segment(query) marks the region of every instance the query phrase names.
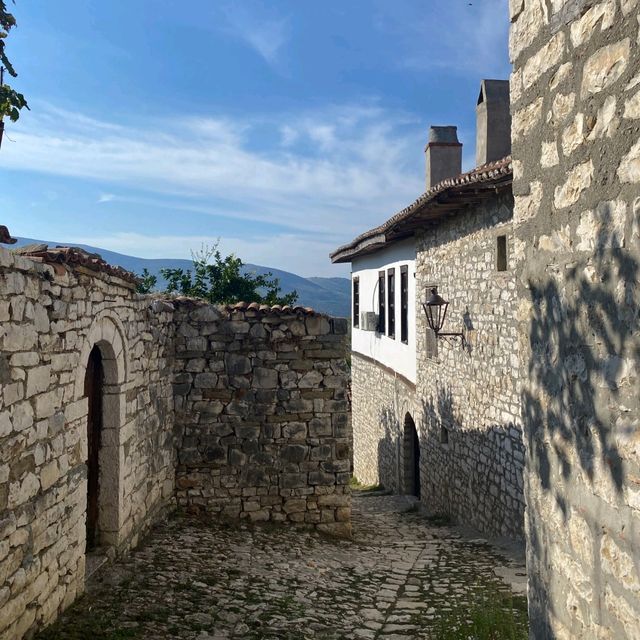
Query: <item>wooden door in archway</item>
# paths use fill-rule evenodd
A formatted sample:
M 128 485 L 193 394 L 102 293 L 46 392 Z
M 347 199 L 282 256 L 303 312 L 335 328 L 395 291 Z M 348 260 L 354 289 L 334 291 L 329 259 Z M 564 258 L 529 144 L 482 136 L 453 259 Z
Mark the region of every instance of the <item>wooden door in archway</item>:
M 421 486 L 420 477 L 420 443 L 416 427 L 411 415 L 407 413 L 405 417 L 403 438 L 404 442 L 404 493 L 420 497 L 420 490 Z
M 95 345 L 90 353 L 85 376 L 85 395 L 88 399 L 88 413 L 87 428 L 88 446 L 87 469 L 87 503 L 86 526 L 86 550 L 90 551 L 96 548 L 98 541 L 99 499 L 100 488 L 99 484 L 100 474 L 99 462 L 103 417 L 103 401 L 104 371 L 100 349 Z

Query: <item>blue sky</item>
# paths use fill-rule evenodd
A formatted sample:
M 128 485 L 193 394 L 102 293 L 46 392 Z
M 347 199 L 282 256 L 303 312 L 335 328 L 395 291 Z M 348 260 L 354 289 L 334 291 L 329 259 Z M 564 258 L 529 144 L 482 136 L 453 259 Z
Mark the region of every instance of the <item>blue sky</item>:
M 467 169 L 474 164 L 475 104 L 481 77 L 508 78 L 509 68 L 507 52 L 508 22 L 506 0 L 331 0 L 316 2 L 296 0 L 192 0 L 179 4 L 162 0 L 57 0 L 53 3 L 18 0 L 13 10 L 19 24 L 8 40 L 7 51 L 20 75 L 13 85 L 27 96 L 31 107 L 16 124 L 8 123 L 0 155 L 1 220 L 15 235 L 89 244 L 144 257 L 189 257 L 191 250 L 220 238 L 222 250 L 236 252 L 243 260 L 307 275 L 346 275 L 348 267 L 329 264 L 328 252 L 402 209 L 424 190 L 424 146 L 429 124 L 458 124 Z

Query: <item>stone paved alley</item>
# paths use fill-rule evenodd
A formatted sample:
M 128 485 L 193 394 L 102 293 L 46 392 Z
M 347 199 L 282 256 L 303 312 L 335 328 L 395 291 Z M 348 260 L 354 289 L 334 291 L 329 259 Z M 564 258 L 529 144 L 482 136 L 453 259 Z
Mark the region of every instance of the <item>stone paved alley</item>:
M 231 527 L 179 515 L 158 526 L 140 548 L 129 557 L 93 578 L 86 594 L 55 625 L 37 637 L 41 639 L 66 639 L 182 638 L 195 640 L 254 639 L 427 638 L 442 621 L 468 609 L 472 601 L 489 590 L 518 594 L 512 601 L 523 617 L 524 567 L 515 555 L 501 555 L 480 539 L 473 539 L 417 512 L 414 498 L 356 492 L 353 502 L 353 541 L 338 541 L 285 527 Z

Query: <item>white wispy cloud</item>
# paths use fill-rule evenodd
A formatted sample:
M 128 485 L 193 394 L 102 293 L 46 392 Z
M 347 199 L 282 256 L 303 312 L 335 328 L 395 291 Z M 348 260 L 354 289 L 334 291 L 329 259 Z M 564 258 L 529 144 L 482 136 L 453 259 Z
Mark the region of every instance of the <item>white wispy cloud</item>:
M 138 126 L 100 121 L 87 116 L 38 105 L 13 133 L 16 142 L 2 151 L 0 163 L 6 170 L 21 170 L 99 182 L 102 189 L 101 203 L 109 200 L 118 187 L 125 186 L 131 197 L 181 210 L 259 221 L 293 229 L 328 233 L 346 240 L 350 235 L 381 222 L 416 197 L 421 189 L 421 132 L 419 128 L 406 132 L 411 119 L 403 114 L 388 113 L 374 106 L 331 107 L 321 112 L 282 115 L 281 120 L 245 121 L 226 118 L 186 118 L 174 121 L 169 131 L 164 120 L 148 120 Z M 280 129 L 287 124 L 290 146 L 283 149 L 261 148 L 253 141 L 262 133 Z M 118 201 L 127 200 L 119 194 Z
M 234 3 L 223 4 L 221 8 L 226 23 L 225 30 L 246 43 L 271 65 L 275 65 L 278 61 L 282 49 L 289 39 L 290 31 L 289 20 L 285 17 L 275 16 L 264 9 L 261 5 L 254 2 Z
M 98 205 L 99 204 L 106 203 L 114 201 L 116 198 L 115 194 L 107 193 L 103 193 L 101 194 L 100 194 L 97 200 Z

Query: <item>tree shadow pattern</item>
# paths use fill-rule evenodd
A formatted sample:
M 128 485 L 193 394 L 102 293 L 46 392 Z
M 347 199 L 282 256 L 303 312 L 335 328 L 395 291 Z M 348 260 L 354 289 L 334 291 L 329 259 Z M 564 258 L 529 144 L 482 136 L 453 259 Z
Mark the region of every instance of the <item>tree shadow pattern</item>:
M 592 536 L 591 566 L 584 567 L 593 588 L 594 602 L 582 604 L 576 615 L 607 625 L 602 602 L 604 587 L 599 543 L 604 531 L 619 525 L 605 521 L 603 502 L 624 509 L 627 478 L 632 466 L 634 475 L 639 476 L 638 460 L 630 458 L 620 447 L 637 430 L 638 403 L 637 368 L 640 361 L 638 285 L 639 263 L 624 247 L 623 237 L 612 221 L 609 203 L 604 203 L 596 209 L 599 225 L 592 253 L 571 254 L 572 262 L 539 279 L 528 279 L 531 311 L 528 333 L 529 359 L 522 394 L 523 423 L 527 448 L 528 554 L 531 633 L 534 638 L 554 638 L 554 604 L 568 597 L 561 590 L 571 588 L 571 580 L 562 576 L 566 568 L 558 566 L 553 547 L 566 545 L 566 531 L 558 530 L 549 516 L 549 510 L 560 511 L 563 526 L 577 510 L 587 520 Z M 639 541 L 633 542 L 633 524 L 631 520 L 628 541 L 640 576 Z

